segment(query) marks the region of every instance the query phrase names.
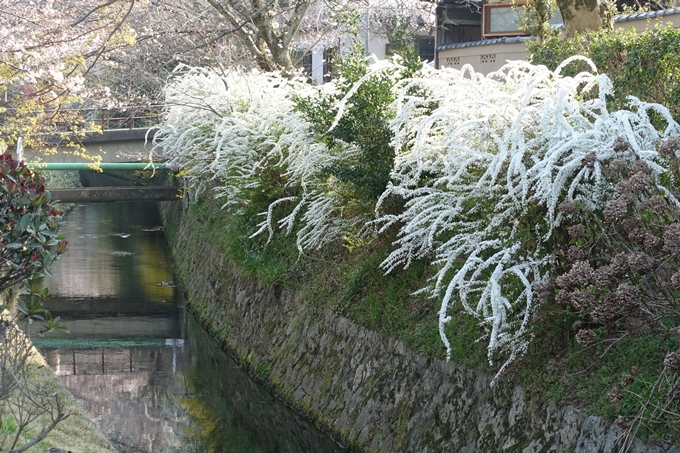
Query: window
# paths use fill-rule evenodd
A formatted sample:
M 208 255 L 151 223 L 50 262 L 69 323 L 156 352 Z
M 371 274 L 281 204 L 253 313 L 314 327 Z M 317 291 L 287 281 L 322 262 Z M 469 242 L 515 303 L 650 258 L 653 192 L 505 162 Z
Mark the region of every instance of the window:
M 483 34 L 485 38 L 490 37 L 515 36 L 526 35 L 517 27 L 517 14 L 524 14 L 523 3 L 517 3 L 516 11 L 512 5 L 502 4 L 497 4 L 491 5 L 487 4 L 483 5 Z

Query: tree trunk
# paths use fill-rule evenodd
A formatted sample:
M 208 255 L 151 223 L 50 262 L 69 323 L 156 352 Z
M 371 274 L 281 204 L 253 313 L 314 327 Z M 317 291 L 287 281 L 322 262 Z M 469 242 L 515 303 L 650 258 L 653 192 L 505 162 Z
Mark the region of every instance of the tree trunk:
M 288 0 L 284 2 L 265 0 L 206 0 L 222 16 L 227 20 L 234 32 L 239 34 L 255 58 L 258 65 L 263 71 L 280 71 L 287 75 L 295 74 L 295 65 L 291 56 L 297 45 L 295 40 L 307 12 L 315 0 Z M 285 2 L 285 6 L 278 6 Z
M 557 0 L 557 4 L 561 12 L 565 28 L 565 34 L 567 38 L 572 37 L 576 32 L 581 33 L 593 30 L 597 30 L 605 26 L 611 27 L 611 23 L 607 23 L 606 17 L 607 9 L 606 4 L 598 0 Z

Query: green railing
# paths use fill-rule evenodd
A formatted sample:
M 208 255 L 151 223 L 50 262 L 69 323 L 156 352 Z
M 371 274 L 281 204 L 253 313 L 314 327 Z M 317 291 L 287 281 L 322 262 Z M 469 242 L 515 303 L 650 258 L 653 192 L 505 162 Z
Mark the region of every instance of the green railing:
M 69 117 L 69 112 L 85 120 L 100 126 L 102 130 L 130 129 L 145 128 L 152 127 L 160 123 L 162 117 L 163 105 L 143 105 L 139 106 L 123 106 L 116 108 L 103 108 L 99 107 L 78 109 L 65 109 L 62 113 L 62 117 Z M 66 131 L 70 130 L 70 124 L 67 120 L 63 122 L 57 122 L 58 128 Z

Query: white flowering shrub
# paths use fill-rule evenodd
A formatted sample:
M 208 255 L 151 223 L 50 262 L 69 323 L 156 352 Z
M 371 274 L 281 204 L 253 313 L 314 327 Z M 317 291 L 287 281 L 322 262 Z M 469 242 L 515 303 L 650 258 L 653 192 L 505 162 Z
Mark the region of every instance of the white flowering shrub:
M 462 70 L 427 70 L 423 77 L 408 80 L 396 86 L 395 118 L 391 125 L 397 151 L 391 184 L 380 200 L 396 195 L 406 201 L 404 212 L 379 217 L 384 229 L 396 223 L 400 226 L 396 248 L 382 264 L 387 271 L 421 258 L 432 259 L 439 268 L 428 291 L 442 300 L 439 315 L 440 336 L 451 354 L 445 328 L 451 320 L 449 313 L 453 303 L 460 303 L 468 313 L 476 317 L 488 332 L 488 353 L 490 362 L 500 353 L 504 361 L 498 374 L 513 360 L 525 352 L 528 344 L 527 329 L 533 301 L 533 286 L 546 278 L 550 259 L 552 233 L 564 217 L 556 207 L 565 200 L 575 201 L 591 209 L 601 208 L 615 188 L 602 177 L 602 163 L 615 157 L 646 162 L 655 175 L 665 172 L 656 149 L 661 139 L 678 135 L 680 129 L 663 106 L 630 100 L 636 111 L 607 111 L 606 97 L 611 94 L 611 84 L 607 76 L 582 73 L 574 77 L 562 77 L 559 72 L 521 62 L 513 62 L 486 78 L 467 67 Z M 658 131 L 647 118 L 650 109 L 667 119 L 667 128 Z M 615 151 L 617 140 L 623 139 L 630 144 L 625 150 Z
M 176 78 L 166 89 L 167 117 L 154 139 L 156 146 L 161 147 L 169 159 L 170 165 L 182 170 L 191 188 L 200 192 L 211 186 L 216 198 L 224 199 L 224 207 L 239 210 L 251 204 L 256 193 L 270 203 L 268 210 L 261 213 L 262 221 L 253 236 L 267 232 L 271 237 L 279 226 L 289 234 L 298 220 L 297 241 L 300 250 L 317 248 L 334 239 L 342 232 L 345 221 L 337 215 L 338 202 L 332 179 L 319 177 L 320 170 L 337 158 L 325 145 L 314 138 L 311 126 L 294 108 L 293 94 L 300 96 L 312 92 L 312 87 L 301 80 L 289 80 L 277 74 L 262 73 L 244 74 L 236 71 L 226 75 L 199 68 L 183 68 L 185 72 Z M 288 207 L 287 214 L 280 218 L 275 215 L 275 208 Z M 353 153 L 353 147 L 347 146 L 347 153 Z
M 571 77 L 523 62 L 513 62 L 486 78 L 469 68 L 436 70 L 426 67 L 414 73 L 398 61 L 378 63 L 347 84 L 347 80 L 318 87 L 272 74 L 218 74 L 204 69 L 188 69 L 167 87 L 168 118 L 154 139 L 175 166 L 182 169 L 194 189 L 211 186 L 226 208 L 238 210 L 258 199 L 268 205 L 253 236 L 266 233 L 271 238 L 278 229 L 296 234 L 299 251 L 318 248 L 369 221 L 359 213 L 347 214 L 348 203 L 366 203 L 371 166 L 393 162 L 388 185 L 376 203 L 373 224 L 382 232 L 399 229 L 394 248 L 382 265 L 386 273 L 422 259 L 437 268 L 430 285 L 420 290 L 440 300 L 439 332 L 450 356 L 446 327 L 455 303 L 478 320 L 485 330 L 489 360 L 502 362 L 498 374 L 527 349 L 535 286 L 544 283 L 550 273 L 551 257 L 566 214 L 557 207 L 568 201 L 590 210 L 599 210 L 618 193 L 613 183 L 603 176 L 603 165 L 615 158 L 646 163 L 654 182 L 667 169 L 657 150 L 661 141 L 680 134 L 680 128 L 664 107 L 630 98 L 631 111 L 608 111 L 606 101 L 613 88 L 607 76 L 584 73 Z M 370 124 L 366 113 L 377 106 L 372 99 L 393 101 L 389 108 L 376 108 L 376 113 L 392 122 Z M 386 134 L 392 136 L 388 148 L 380 147 L 381 157 L 373 163 L 372 144 Z M 656 184 L 672 204 L 680 206 L 673 194 Z M 658 118 L 666 118 L 665 129 L 657 129 Z M 654 111 L 655 123 L 650 122 L 648 112 Z
M 219 180 L 221 193 L 225 195 L 227 205 L 243 203 L 242 191 L 254 184 L 258 166 L 273 148 L 272 138 L 276 136 L 282 119 L 290 109 L 284 99 L 279 99 L 282 90 L 277 90 L 273 86 L 287 83 L 274 75 L 265 75 L 248 78 L 241 74 L 232 74 L 224 78 L 212 71 L 193 68 L 175 79 L 166 89 L 167 118 L 154 140 L 162 146 L 170 164 L 183 169 L 188 180 L 199 191 L 204 189 L 206 181 Z

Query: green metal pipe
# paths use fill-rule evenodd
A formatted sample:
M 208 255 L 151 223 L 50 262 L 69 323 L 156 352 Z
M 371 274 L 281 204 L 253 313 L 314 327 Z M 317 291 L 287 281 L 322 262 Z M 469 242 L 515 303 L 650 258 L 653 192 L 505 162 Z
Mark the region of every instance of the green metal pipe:
M 137 170 L 164 170 L 169 168 L 163 163 L 156 163 L 152 164 L 146 163 L 101 163 L 97 165 L 102 170 L 128 170 L 132 171 Z M 92 170 L 97 167 L 93 164 L 87 163 L 29 163 L 29 168 L 36 170 Z

